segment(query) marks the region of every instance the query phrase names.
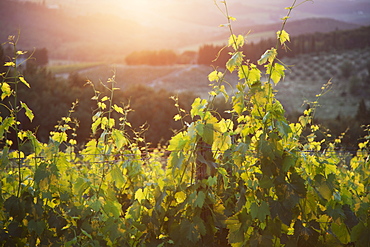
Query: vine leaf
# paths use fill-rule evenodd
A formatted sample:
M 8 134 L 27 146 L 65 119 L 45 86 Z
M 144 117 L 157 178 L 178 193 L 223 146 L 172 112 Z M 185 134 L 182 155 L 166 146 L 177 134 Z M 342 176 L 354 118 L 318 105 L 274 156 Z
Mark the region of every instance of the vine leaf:
M 271 63 L 274 61 L 277 55 L 277 52 L 275 48 L 271 48 L 270 50 L 265 51 L 265 52 L 257 62 L 260 65 L 262 65 L 268 62 Z
M 273 65 L 269 64 L 266 65 L 266 73 L 269 74 L 270 74 L 271 78 L 276 86 L 280 80 L 284 77 L 285 73 L 285 67 L 282 65 L 278 63 L 274 63 Z
M 230 72 L 231 74 L 237 67 L 241 66 L 243 59 L 244 56 L 242 52 L 240 51 L 235 53 L 234 53 L 231 58 L 227 61 L 226 66 L 226 67 Z
M 4 81 L 1 85 L 1 92 L 2 90 L 1 100 L 3 100 L 7 97 L 11 96 L 12 92 L 11 88 L 9 84 L 5 82 Z
M 199 191 L 197 195 L 197 198 L 196 198 L 194 206 L 197 207 L 202 208 L 205 201 L 205 197 L 206 197 L 205 193 L 203 191 Z
M 30 88 L 30 87 L 29 83 L 25 80 L 23 76 L 20 76 L 19 79 L 21 82 L 29 88 Z
M 22 102 L 19 103 L 21 103 L 21 107 L 25 110 L 25 114 L 29 119 L 32 123 L 33 118 L 34 120 L 34 115 L 32 111 L 27 105 L 28 104 L 26 104 Z
M 256 218 L 260 220 L 262 223 L 266 218 L 266 216 L 270 215 L 269 205 L 264 201 L 262 201 L 260 205 L 256 205 L 258 204 L 255 202 L 253 202 L 250 209 L 251 209 L 251 214 L 252 218 Z
M 290 41 L 290 38 L 288 33 L 284 30 L 280 30 L 282 31 L 278 31 L 277 34 L 277 39 L 280 40 L 281 45 L 282 45 L 287 41 L 291 42 Z

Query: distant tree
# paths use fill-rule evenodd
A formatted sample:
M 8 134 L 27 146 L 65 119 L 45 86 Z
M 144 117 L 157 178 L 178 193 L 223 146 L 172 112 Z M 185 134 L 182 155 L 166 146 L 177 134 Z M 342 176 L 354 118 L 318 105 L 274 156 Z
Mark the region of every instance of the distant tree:
M 5 60 L 6 62 L 5 57 L 5 53 L 3 48 L 0 44 L 0 73 L 5 72 L 6 70 L 6 68 L 4 66 Z
M 209 65 L 217 66 L 220 67 L 224 67 L 226 63 L 230 57 L 228 53 L 229 52 L 228 48 L 224 48 L 221 46 L 217 46 L 210 44 L 211 45 L 208 44 L 201 46 L 198 51 L 198 64 Z
M 36 49 L 33 54 L 32 57 L 34 59 L 29 60 L 28 62 L 34 63 L 35 65 L 40 66 L 44 66 L 48 64 L 49 60 L 48 56 L 48 52 L 46 48 L 42 48 L 40 49 Z
M 177 63 L 180 64 L 191 64 L 196 63 L 197 57 L 197 52 L 193 51 L 184 51 L 182 54 L 178 55 L 177 59 Z
M 126 56 L 125 60 L 128 65 L 152 65 L 156 66 L 161 65 L 172 65 L 176 63 L 177 59 L 177 55 L 173 50 L 163 49 L 165 50 L 155 51 L 146 50 L 142 51 L 137 51 L 133 52 L 127 56 Z
M 71 86 L 79 88 L 81 88 L 85 85 L 86 81 L 87 80 L 85 80 L 80 76 L 78 72 L 71 72 L 68 77 L 68 82 L 69 82 Z
M 361 124 L 369 124 L 370 122 L 370 111 L 368 110 L 367 109 L 364 99 L 361 99 L 358 106 L 357 111 L 355 118 L 355 120 L 359 122 Z

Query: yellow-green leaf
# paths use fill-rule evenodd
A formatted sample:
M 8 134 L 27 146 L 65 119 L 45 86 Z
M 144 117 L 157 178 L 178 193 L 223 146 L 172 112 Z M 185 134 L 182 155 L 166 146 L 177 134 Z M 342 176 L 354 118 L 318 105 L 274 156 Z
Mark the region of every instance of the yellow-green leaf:
M 232 57 L 228 60 L 226 64 L 226 68 L 232 73 L 236 68 L 242 65 L 243 59 L 244 56 L 242 52 L 236 52 L 236 53 L 232 55 Z
M 28 108 L 30 107 L 26 106 L 28 105 L 22 102 L 19 103 L 21 103 L 21 107 L 25 110 L 25 114 L 29 119 L 31 121 L 31 123 L 34 117 L 34 115 L 31 109 Z
M 30 87 L 29 83 L 25 80 L 23 76 L 20 76 L 19 79 L 21 82 L 29 88 L 30 88 Z
M 175 196 L 177 203 L 181 203 L 185 201 L 186 197 L 186 194 L 182 191 L 180 191 L 176 193 Z
M 280 80 L 284 77 L 285 73 L 285 67 L 283 65 L 276 63 L 275 62 L 273 66 L 270 65 L 272 64 L 267 64 L 266 67 L 266 73 L 271 75 L 271 78 L 274 82 L 276 86 Z
M 112 132 L 112 137 L 117 148 L 118 149 L 120 149 L 129 142 L 127 140 L 126 138 L 122 132 L 122 131 L 115 129 L 113 129 Z
M 143 189 L 139 188 L 141 189 L 138 189 L 135 193 L 135 199 L 139 201 L 140 203 L 141 201 L 141 200 L 145 199 L 145 195 L 144 194 Z
M 216 71 L 212 71 L 208 76 L 209 81 L 212 81 L 210 82 L 214 81 L 218 82 L 223 76 L 223 73 L 221 72 L 219 72 L 215 70 Z
M 2 92 L 1 99 L 2 100 L 7 97 L 11 96 L 12 92 L 10 85 L 8 83 L 4 82 L 3 84 L 2 82 L 1 89 Z
M 123 108 L 118 106 L 115 104 L 114 104 L 112 108 L 118 113 L 123 114 L 124 113 Z
M 175 121 L 179 121 L 181 118 L 182 117 L 178 114 L 177 114 L 173 117 Z
M 229 48 L 231 45 L 235 51 L 242 47 L 243 46 L 245 41 L 243 36 L 241 35 L 235 36 L 237 35 L 232 34 L 229 38 L 228 43 Z
M 13 62 L 5 62 L 4 65 L 4 67 L 15 67 L 15 63 Z
M 278 31 L 277 34 L 277 39 L 280 40 L 280 43 L 283 44 L 287 41 L 291 42 L 290 41 L 290 39 L 289 34 L 284 30 L 280 30 L 282 31 Z
M 272 63 L 275 59 L 277 55 L 277 52 L 275 48 L 271 48 L 271 49 L 266 51 L 261 57 L 258 61 L 258 64 L 261 65 L 265 64 L 267 62 Z
M 101 103 L 102 102 L 109 100 L 109 97 L 105 96 L 101 99 Z

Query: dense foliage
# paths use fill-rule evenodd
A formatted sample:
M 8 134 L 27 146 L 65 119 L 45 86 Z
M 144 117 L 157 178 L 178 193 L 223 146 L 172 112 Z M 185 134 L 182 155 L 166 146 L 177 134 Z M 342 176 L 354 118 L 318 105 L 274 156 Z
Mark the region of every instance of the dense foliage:
M 1 152 L 0 195 L 0 243 L 5 246 L 194 246 L 341 246 L 345 245 L 368 246 L 370 241 L 369 182 L 370 175 L 369 136 L 358 147 L 356 155 L 351 156 L 336 150 L 341 138 L 329 142 L 328 138 L 318 141 L 316 137 L 321 129 L 311 121 L 315 108 L 307 109 L 295 124 L 285 120 L 283 107 L 275 97 L 274 88 L 284 75 L 285 67 L 277 61 L 277 56 L 290 37 L 282 28 L 277 34 L 278 44 L 264 53 L 257 63 L 266 69 L 265 75 L 252 63 L 245 59 L 242 49 L 245 38 L 231 33 L 228 45 L 233 49 L 224 71 L 214 70 L 208 77 L 212 85 L 209 100 L 195 98 L 189 111 L 182 109 L 177 98 L 173 97 L 177 111 L 173 119 L 183 123 L 183 129 L 175 134 L 167 147 L 152 150 L 142 145 L 143 139 L 138 131 L 132 139 L 128 134 L 131 124 L 128 120 L 129 107 L 115 104 L 114 99 L 116 91 L 114 76 L 101 85 L 104 91 L 92 83 L 96 104 L 90 129 L 93 137 L 79 152 L 75 138 L 76 122 L 72 115 L 76 105 L 58 122 L 47 143 L 40 142 L 32 132 L 22 130 L 19 120 L 23 115 L 31 121 L 36 117 L 26 103 L 18 100 L 18 86 L 31 87 L 17 68 L 16 58 L 24 52 L 17 50 L 15 39 L 11 37 L 9 41 L 14 47 L 13 61 L 4 63 L 8 70 L 2 74 L 1 97 L 3 101 L 11 99 L 13 103 L 4 106 L 9 114 L 1 119 L 0 136 L 4 146 Z M 231 117 L 226 119 L 215 112 L 213 104 L 218 94 L 232 104 L 229 110 Z M 225 90 L 224 74 L 234 71 L 238 73 L 239 81 L 231 97 Z M 15 132 L 18 150 L 12 150 L 8 134 L 10 130 Z M 27 143 L 32 146 L 29 154 L 19 151 Z M 229 27 L 233 18 L 226 12 Z M 307 136 L 301 134 L 305 129 L 310 132 Z

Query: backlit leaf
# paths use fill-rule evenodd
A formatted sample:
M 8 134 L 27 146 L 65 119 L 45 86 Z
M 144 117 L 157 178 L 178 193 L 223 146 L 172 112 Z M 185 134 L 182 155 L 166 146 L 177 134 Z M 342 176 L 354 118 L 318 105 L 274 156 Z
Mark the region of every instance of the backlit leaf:
M 242 65 L 243 59 L 244 56 L 242 52 L 236 52 L 236 53 L 232 55 L 232 57 L 228 60 L 226 64 L 226 68 L 232 73 L 236 68 Z
M 262 65 L 268 62 L 271 63 L 274 61 L 277 55 L 277 52 L 275 48 L 271 48 L 271 49 L 266 51 L 261 57 L 258 61 L 258 64 L 261 65 Z
M 280 40 L 281 45 L 285 43 L 287 41 L 291 42 L 290 41 L 290 39 L 289 34 L 284 30 L 280 30 L 282 31 L 278 31 L 277 34 L 277 39 Z
M 22 102 L 20 102 L 21 106 L 25 111 L 25 114 L 31 122 L 32 122 L 32 121 L 34 117 L 34 115 L 32 111 L 27 105 L 28 104 L 26 104 Z
M 29 88 L 30 88 L 30 87 L 29 83 L 25 80 L 23 76 L 20 76 L 19 79 L 21 82 Z
M 1 84 L 1 92 L 2 90 L 1 100 L 2 100 L 7 97 L 11 96 L 12 92 L 10 85 L 7 83 L 5 82 Z
M 177 114 L 173 117 L 175 121 L 178 121 L 182 119 L 182 117 L 178 114 Z
M 285 73 L 285 67 L 283 65 L 276 63 L 275 62 L 273 66 L 270 65 L 272 64 L 268 64 L 264 67 L 266 67 L 266 73 L 269 74 L 270 74 L 271 78 L 276 86 L 280 80 L 284 77 Z

